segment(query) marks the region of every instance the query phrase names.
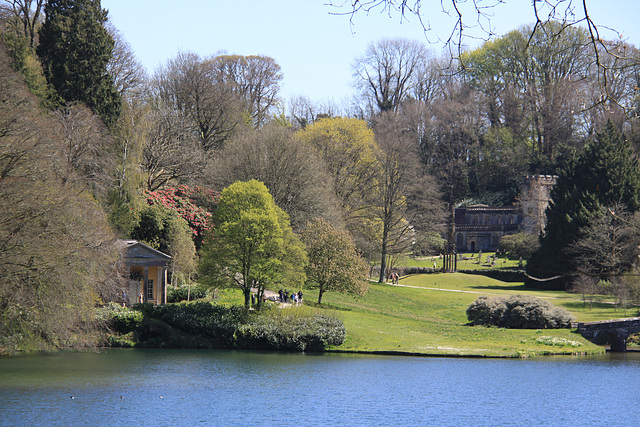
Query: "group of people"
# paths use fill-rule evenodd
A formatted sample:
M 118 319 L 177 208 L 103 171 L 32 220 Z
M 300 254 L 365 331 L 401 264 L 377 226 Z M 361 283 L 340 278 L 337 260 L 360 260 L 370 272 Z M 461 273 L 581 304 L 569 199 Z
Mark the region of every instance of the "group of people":
M 398 273 L 392 272 L 391 272 L 389 276 L 389 279 L 391 279 L 392 284 L 398 284 L 399 277 Z
M 300 291 L 289 294 L 287 290 L 282 290 L 281 288 L 278 292 L 279 296 L 279 302 L 283 303 L 287 303 L 290 299 L 293 305 L 297 306 L 302 304 L 303 299 L 303 295 L 302 291 Z

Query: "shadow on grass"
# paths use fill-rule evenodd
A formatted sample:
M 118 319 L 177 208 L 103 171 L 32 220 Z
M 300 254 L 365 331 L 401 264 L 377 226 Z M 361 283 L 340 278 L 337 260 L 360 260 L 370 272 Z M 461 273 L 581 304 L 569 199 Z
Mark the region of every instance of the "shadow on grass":
M 568 301 L 562 303 L 563 306 L 571 310 L 584 310 L 588 311 L 592 308 L 595 310 L 615 310 L 615 314 L 619 314 L 622 316 L 625 312 L 624 307 L 618 306 L 612 303 L 600 302 L 594 301 L 592 304 L 588 301 L 584 302 L 580 301 Z M 638 308 L 633 306 L 627 306 L 626 313 L 631 316 L 636 316 L 638 313 Z
M 476 290 L 498 290 L 521 291 L 528 291 L 532 292 L 535 291 L 539 291 L 539 289 L 531 288 L 524 285 L 514 285 L 510 286 L 498 285 L 487 285 L 483 286 L 466 286 Z

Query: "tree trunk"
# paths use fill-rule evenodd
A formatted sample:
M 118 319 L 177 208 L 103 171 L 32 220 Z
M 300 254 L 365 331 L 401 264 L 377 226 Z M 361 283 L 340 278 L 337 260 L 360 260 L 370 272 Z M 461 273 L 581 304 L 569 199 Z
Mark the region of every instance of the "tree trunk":
M 381 266 L 379 279 L 379 283 L 384 283 L 386 280 L 387 258 L 388 242 L 388 238 L 389 230 L 386 221 L 383 227 L 383 232 L 381 254 Z

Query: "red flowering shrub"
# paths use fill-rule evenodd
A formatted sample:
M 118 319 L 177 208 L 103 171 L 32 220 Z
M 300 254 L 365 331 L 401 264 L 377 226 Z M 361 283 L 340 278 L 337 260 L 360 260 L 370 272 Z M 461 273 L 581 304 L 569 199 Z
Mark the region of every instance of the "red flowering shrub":
M 152 191 L 145 190 L 144 194 L 146 202 L 150 205 L 161 205 L 178 213 L 187 223 L 191 229 L 195 245 L 198 250 L 201 247 L 205 232 L 214 226 L 211 220 L 211 213 L 215 208 L 220 198 L 220 193 L 210 189 L 202 187 L 189 187 L 185 185 Z

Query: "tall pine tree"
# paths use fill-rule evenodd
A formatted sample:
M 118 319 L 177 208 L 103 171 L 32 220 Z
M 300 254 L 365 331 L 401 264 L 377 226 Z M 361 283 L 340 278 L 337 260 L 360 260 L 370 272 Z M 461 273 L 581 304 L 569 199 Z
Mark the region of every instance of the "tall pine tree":
M 121 99 L 115 87 L 113 79 L 107 72 L 107 66 L 112 54 L 114 42 L 103 25 L 107 19 L 108 11 L 101 8 L 101 0 L 49 0 L 45 8 L 45 21 L 39 31 L 39 45 L 36 51 L 41 60 L 48 81 L 56 90 L 62 102 L 83 102 L 107 124 L 113 124 L 119 116 L 121 109 Z
M 638 162 L 631 150 L 629 142 L 617 132 L 610 121 L 604 130 L 597 134 L 596 139 L 588 143 L 583 154 L 570 160 L 558 177 L 557 183 L 551 193 L 552 201 L 546 213 L 547 223 L 540 247 L 532 256 L 527 265 L 527 272 L 530 277 L 548 279 L 543 281 L 530 280 L 530 284 L 536 286 L 560 288 L 566 286 L 568 273 L 575 270 L 577 261 L 568 250 L 570 246 L 581 238 L 581 233 L 603 209 L 616 204 L 623 204 L 630 214 L 640 209 L 640 172 Z M 554 280 L 547 280 L 554 277 L 559 277 Z

